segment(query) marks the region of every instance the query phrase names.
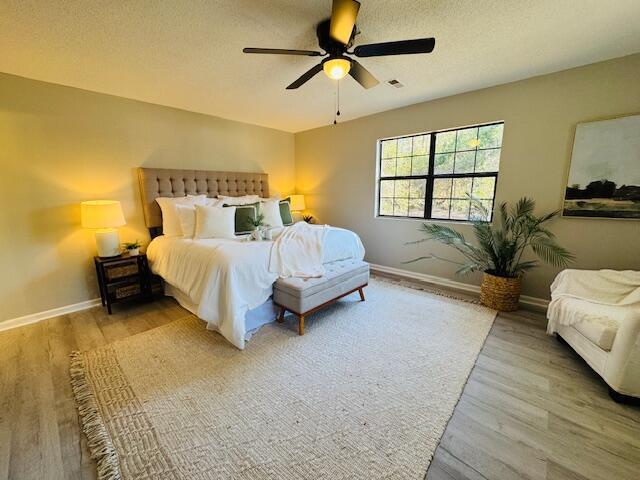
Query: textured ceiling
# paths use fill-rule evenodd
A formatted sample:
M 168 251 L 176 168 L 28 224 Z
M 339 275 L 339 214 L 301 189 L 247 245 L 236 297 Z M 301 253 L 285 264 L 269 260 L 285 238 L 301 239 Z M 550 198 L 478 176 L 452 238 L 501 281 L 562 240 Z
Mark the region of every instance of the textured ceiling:
M 0 71 L 51 82 L 189 110 L 290 131 L 298 131 L 333 123 L 335 84 L 321 73 L 298 90 L 286 91 L 284 87 L 317 62 L 317 58 L 241 54 L 244 46 L 310 49 L 317 48 L 314 25 L 330 14 L 331 0 L 278 0 L 176 1 L 112 0 L 108 2 L 1 0 L 0 5 Z M 350 119 L 396 107 L 634 53 L 640 51 L 640 0 L 363 0 L 357 24 L 361 32 L 356 44 L 431 36 L 437 37 L 434 54 L 361 59 L 362 63 L 383 83 L 366 91 L 349 78 L 341 82 L 342 119 Z M 406 86 L 398 90 L 383 82 L 396 78 Z

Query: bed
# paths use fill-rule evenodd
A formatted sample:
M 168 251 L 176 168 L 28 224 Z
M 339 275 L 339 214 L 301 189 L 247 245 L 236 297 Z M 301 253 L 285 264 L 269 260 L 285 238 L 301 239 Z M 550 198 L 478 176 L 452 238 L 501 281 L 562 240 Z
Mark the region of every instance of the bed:
M 192 170 L 140 168 L 138 173 L 145 223 L 153 238 L 146 251 L 152 271 L 164 279 L 166 294 L 172 296 L 185 308 L 207 322 L 207 328 L 218 331 L 237 348 L 243 349 L 246 341 L 264 324 L 276 320 L 276 310 L 271 300 L 273 284 L 279 276 L 268 268 L 273 241 L 252 242 L 242 236 L 235 239 L 195 239 L 163 236 L 161 210 L 155 199 L 159 197 L 183 197 L 187 195 L 228 196 L 257 195 L 263 198 L 269 198 L 268 174 L 262 173 L 227 172 Z M 364 253 L 362 242 L 354 232 L 339 228 L 318 226 L 312 228 L 324 228 L 322 248 L 322 263 L 326 264 L 351 258 L 362 260 Z M 274 232 L 274 241 L 286 229 L 292 227 L 285 227 Z

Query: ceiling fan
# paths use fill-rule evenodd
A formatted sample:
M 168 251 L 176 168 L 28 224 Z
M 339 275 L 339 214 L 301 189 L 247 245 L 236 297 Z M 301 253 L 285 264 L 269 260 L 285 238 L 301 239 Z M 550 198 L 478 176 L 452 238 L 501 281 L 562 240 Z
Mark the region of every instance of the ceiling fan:
M 329 78 L 337 80 L 344 78 L 348 74 L 352 76 L 360 85 L 366 89 L 372 88 L 380 82 L 357 61 L 349 56 L 366 57 L 425 53 L 433 52 L 435 44 L 435 38 L 426 38 L 360 45 L 356 46 L 353 51 L 347 50 L 353 46 L 354 37 L 359 33 L 355 24 L 360 5 L 357 0 L 333 0 L 331 17 L 319 23 L 316 29 L 319 46 L 325 53 L 319 51 L 263 48 L 244 48 L 243 53 L 263 54 L 296 55 L 318 57 L 325 57 L 320 63 L 309 70 L 288 86 L 287 89 L 297 89 L 322 70 Z

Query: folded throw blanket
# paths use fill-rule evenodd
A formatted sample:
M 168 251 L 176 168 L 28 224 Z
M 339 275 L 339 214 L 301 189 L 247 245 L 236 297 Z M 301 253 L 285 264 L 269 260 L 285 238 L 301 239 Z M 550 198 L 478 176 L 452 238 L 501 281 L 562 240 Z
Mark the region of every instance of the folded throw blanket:
M 596 271 L 568 269 L 561 272 L 551 285 L 551 300 L 547 313 L 548 323 L 547 332 L 551 334 L 557 331 L 559 325 L 572 325 L 579 322 L 591 322 L 612 326 L 618 321 L 605 314 L 607 308 L 602 306 L 611 306 L 622 307 L 630 313 L 637 311 L 640 315 L 640 272 L 630 271 L 600 270 Z M 577 299 L 594 304 L 587 312 L 583 309 L 579 311 L 569 306 L 571 299 Z
M 551 286 L 551 294 L 552 300 L 564 297 L 577 298 L 591 302 L 606 305 L 631 305 L 640 302 L 640 272 L 628 270 L 624 271 L 606 270 L 583 270 L 567 269 L 558 274 Z
M 282 278 L 295 277 L 307 278 L 324 276 L 325 270 L 323 264 L 323 243 L 328 227 L 324 225 L 310 225 L 305 222 L 299 222 L 287 228 L 278 236 L 273 245 L 270 256 L 269 270 Z

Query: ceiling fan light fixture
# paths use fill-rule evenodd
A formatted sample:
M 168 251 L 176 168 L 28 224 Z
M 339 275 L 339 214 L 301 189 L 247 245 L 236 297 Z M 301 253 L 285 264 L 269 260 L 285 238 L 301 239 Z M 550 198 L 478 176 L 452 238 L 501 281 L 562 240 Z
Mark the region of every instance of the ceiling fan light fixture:
M 316 25 L 316 34 L 320 50 L 308 50 L 248 47 L 243 49 L 243 53 L 257 54 L 297 55 L 301 56 L 324 57 L 321 61 L 305 72 L 285 89 L 294 90 L 302 86 L 322 71 L 329 79 L 339 80 L 349 75 L 361 86 L 366 89 L 372 88 L 379 84 L 378 80 L 362 65 L 353 57 L 383 57 L 387 56 L 429 53 L 433 51 L 435 46 L 435 38 L 431 37 L 387 42 L 358 45 L 351 51 L 355 38 L 359 31 L 356 22 L 361 3 L 359 0 L 332 0 L 332 6 L 331 17 L 323 20 Z M 398 88 L 403 86 L 398 82 L 391 84 Z
M 328 60 L 323 63 L 323 68 L 324 72 L 330 79 L 339 80 L 345 77 L 349 73 L 351 66 L 351 61 L 345 58 L 334 58 Z

